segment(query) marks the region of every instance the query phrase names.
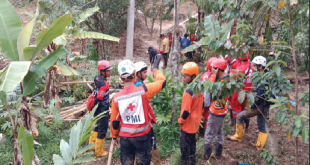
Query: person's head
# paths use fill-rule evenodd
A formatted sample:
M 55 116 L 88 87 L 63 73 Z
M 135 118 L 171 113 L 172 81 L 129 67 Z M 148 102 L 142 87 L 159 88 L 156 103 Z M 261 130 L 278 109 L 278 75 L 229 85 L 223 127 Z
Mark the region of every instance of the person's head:
M 140 62 L 135 63 L 135 67 L 137 79 L 142 80 L 140 81 L 144 81 L 147 77 L 147 69 L 148 69 L 147 65 L 143 62 L 142 61 Z
M 163 39 L 165 38 L 165 34 L 160 34 L 160 38 Z
M 245 56 L 239 57 L 239 61 L 244 62 L 248 62 L 246 61 L 250 60 L 250 52 L 248 52 Z
M 182 79 L 183 83 L 186 83 L 187 84 L 192 82 L 196 77 L 197 76 L 199 75 L 199 69 L 198 65 L 194 62 L 188 62 L 184 64 L 181 71 L 182 73 Z
M 129 60 L 126 59 L 126 60 L 121 61 L 118 65 L 118 70 L 121 80 L 125 82 L 134 82 L 135 80 L 135 66 L 133 62 Z
M 257 56 L 252 60 L 252 64 L 256 67 L 254 68 L 259 72 L 263 72 L 265 69 L 265 65 L 266 67 L 267 62 L 266 58 L 262 56 Z
M 188 34 L 186 32 L 184 35 L 184 38 L 187 38 L 188 36 Z
M 225 73 L 225 69 L 227 68 L 227 61 L 224 59 L 219 58 L 215 60 L 214 60 L 211 65 L 212 69 L 212 72 L 216 72 L 218 74 L 215 76 L 219 77 L 223 77 L 222 76 L 227 73 Z
M 211 71 L 212 69 L 211 65 L 213 61 L 217 59 L 216 57 L 211 57 L 209 60 L 205 61 L 206 68 L 204 69 Z
M 109 61 L 103 60 L 101 61 L 99 61 L 97 65 L 98 69 L 98 71 L 102 77 L 107 78 L 111 76 L 111 71 L 113 68 L 110 63 Z

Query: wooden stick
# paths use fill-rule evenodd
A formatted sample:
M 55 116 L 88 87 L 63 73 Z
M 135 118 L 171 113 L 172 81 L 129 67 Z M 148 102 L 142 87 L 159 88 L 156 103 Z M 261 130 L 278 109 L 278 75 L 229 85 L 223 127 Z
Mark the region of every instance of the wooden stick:
M 115 141 L 113 138 L 110 146 L 108 161 L 107 165 L 111 165 L 112 158 L 114 146 L 115 145 Z
M 73 84 L 86 84 L 88 83 L 91 84 L 95 82 L 91 81 L 75 81 L 73 82 L 58 82 L 62 85 Z

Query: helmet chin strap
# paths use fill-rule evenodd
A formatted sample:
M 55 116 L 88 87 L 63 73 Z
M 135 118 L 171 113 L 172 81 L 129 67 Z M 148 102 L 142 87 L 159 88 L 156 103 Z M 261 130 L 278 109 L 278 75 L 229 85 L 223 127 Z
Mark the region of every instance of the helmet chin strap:
M 138 72 L 137 76 L 140 80 L 144 81 L 144 79 L 142 77 L 141 72 Z M 140 77 L 139 75 L 140 73 Z

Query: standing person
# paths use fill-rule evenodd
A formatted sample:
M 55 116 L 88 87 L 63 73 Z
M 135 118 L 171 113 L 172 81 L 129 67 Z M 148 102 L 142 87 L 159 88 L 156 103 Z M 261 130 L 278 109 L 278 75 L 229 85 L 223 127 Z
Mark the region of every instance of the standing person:
M 152 47 L 149 47 L 148 50 L 149 58 L 151 65 L 152 71 L 154 67 L 155 68 L 157 68 L 158 70 L 160 62 L 162 58 L 162 55 L 160 51 L 158 51 Z
M 217 140 L 215 148 L 215 156 L 218 160 L 222 157 L 222 153 L 224 141 L 224 119 L 227 113 L 227 108 L 228 110 L 226 103 L 228 99 L 229 98 L 222 98 L 222 96 L 217 96 L 212 99 L 209 111 L 209 115 L 207 124 L 208 126 L 205 133 L 204 157 L 204 158 L 209 161 L 212 151 L 213 145 L 213 141 L 216 137 L 218 139 Z M 212 74 L 210 78 L 209 78 L 211 82 L 221 81 L 225 81 L 229 76 L 224 70 L 226 69 L 227 65 L 227 64 L 226 60 L 222 59 L 217 59 L 212 62 L 211 67 L 212 65 Z
M 204 98 L 203 111 L 202 115 L 203 127 L 199 127 L 200 131 L 199 131 L 202 136 L 203 136 L 207 127 L 207 123 L 209 114 L 209 109 L 211 102 L 211 94 L 205 91 L 204 94 Z M 206 65 L 205 69 L 206 67 L 207 72 L 204 73 L 200 78 L 202 82 L 203 82 L 210 78 L 212 73 L 212 69 L 211 65 L 213 61 L 217 59 L 216 57 L 212 57 L 205 63 Z
M 195 135 L 197 132 L 200 124 L 202 111 L 203 101 L 203 96 L 200 92 L 194 95 L 193 91 L 189 88 L 184 91 L 182 102 L 180 116 L 178 120 L 181 129 L 180 142 L 180 147 L 182 156 L 181 157 L 181 165 L 185 165 L 189 164 L 194 165 L 196 164 L 196 155 L 195 157 L 196 149 L 196 140 Z M 181 71 L 182 73 L 182 79 L 183 83 L 190 84 L 195 78 L 195 77 L 199 75 L 199 68 L 197 64 L 193 62 L 189 62 L 184 64 Z
M 172 48 L 173 38 L 172 32 L 168 32 L 169 46 L 169 53 L 170 53 Z
M 163 52 L 164 60 L 164 65 L 163 69 L 166 69 L 167 67 L 169 55 L 169 39 L 163 34 L 161 34 L 160 37 L 162 40 L 162 44 L 161 51 Z
M 146 92 L 147 98 L 150 100 L 152 98 L 165 87 L 165 77 L 163 73 L 158 70 L 157 70 L 154 72 L 154 76 L 157 81 L 156 81 L 152 83 L 144 84 L 144 82 L 143 82 L 147 77 L 147 69 L 148 69 L 147 65 L 143 62 L 137 62 L 136 64 L 135 62 L 136 77 L 136 81 L 135 86 L 140 87 L 138 86 L 143 86 L 147 88 L 149 90 Z M 156 137 L 153 128 L 151 128 L 151 139 L 152 141 L 151 146 L 152 150 L 151 151 L 152 157 L 152 161 L 154 165 L 161 165 L 160 154 L 159 156 L 159 151 L 156 145 Z M 151 92 L 153 94 L 147 94 Z M 159 68 L 155 68 L 153 69 L 158 69 Z
M 97 121 L 97 125 L 91 133 L 91 137 L 89 139 L 89 144 L 95 144 L 95 145 L 91 150 L 95 149 L 95 156 L 98 157 L 106 156 L 109 153 L 106 151 L 104 151 L 104 144 L 107 131 L 108 129 L 109 117 L 108 109 L 109 111 L 109 85 L 107 80 L 111 75 L 112 66 L 111 66 L 110 62 L 103 60 L 104 61 L 99 61 L 97 67 L 98 67 L 98 71 L 100 74 L 95 77 L 94 80 L 94 91 L 96 94 L 95 106 L 97 103 L 98 105 L 94 115 L 95 117 L 104 112 L 107 112 L 104 117 L 103 117 Z
M 181 40 L 180 42 L 181 48 L 182 50 L 188 47 L 189 45 L 190 47 L 191 42 L 188 38 L 188 34 L 184 34 L 184 36 Z M 188 59 L 192 59 L 192 52 L 189 52 L 185 53 L 185 55 Z
M 135 87 L 135 80 L 136 76 L 135 71 L 135 67 L 133 62 L 129 60 L 122 60 L 118 66 L 118 70 L 120 77 L 124 83 L 124 87 L 121 91 L 114 95 L 112 99 L 111 120 L 110 122 L 111 136 L 117 143 L 117 138 L 120 137 L 120 145 L 121 155 L 120 157 L 122 165 L 133 165 L 135 157 L 138 165 L 150 165 L 151 159 L 151 133 L 152 123 L 157 123 L 149 100 L 147 97 L 147 93 L 148 89 L 144 86 Z M 155 79 L 157 78 L 158 72 L 156 72 Z M 151 96 L 154 93 L 150 93 Z
M 262 150 L 267 140 L 268 135 L 266 129 L 266 120 L 268 112 L 270 107 L 270 103 L 266 100 L 270 99 L 266 96 L 266 90 L 264 86 L 258 86 L 256 92 L 256 99 L 255 103 L 251 106 L 251 112 L 250 112 L 246 109 L 237 115 L 237 120 L 238 130 L 236 130 L 236 134 L 232 136 L 229 136 L 229 140 L 235 141 L 242 142 L 243 137 L 245 132 L 245 121 L 248 118 L 252 117 L 257 116 L 257 123 L 259 132 L 257 142 L 255 146 L 256 146 L 257 150 Z M 261 56 L 258 56 L 254 58 L 252 62 L 258 72 L 265 74 L 265 67 L 267 63 L 267 61 L 265 57 Z
M 234 76 L 234 74 L 238 73 L 242 73 L 246 76 L 243 82 L 244 82 L 244 86 L 241 89 L 249 92 L 251 92 L 252 88 L 252 81 L 251 76 L 253 72 L 253 66 L 250 61 L 250 53 L 247 53 L 246 56 L 238 58 L 238 66 L 236 66 L 235 70 L 234 70 L 230 72 L 230 76 Z M 238 99 L 239 95 L 239 91 L 235 91 L 229 100 L 229 103 L 231 107 L 232 112 L 233 122 L 236 123 L 236 118 L 239 113 L 243 111 L 246 107 L 246 97 L 245 100 L 244 99 L 243 103 L 239 103 Z M 249 124 L 249 120 L 246 120 L 246 128 L 248 128 Z M 236 131 L 240 125 L 236 124 L 235 123 L 236 127 Z
M 225 72 L 230 75 L 231 71 L 235 69 L 236 69 L 236 68 L 239 64 L 239 60 L 237 58 L 233 58 L 233 59 L 228 57 L 228 54 L 227 56 L 226 54 L 225 59 L 227 61 L 227 65 L 228 64 L 226 69 Z M 231 107 L 231 105 L 228 106 L 229 110 L 230 118 L 230 124 L 228 124 L 232 127 L 234 127 L 236 122 L 236 118 L 233 117 L 233 111 Z M 230 102 L 229 103 L 230 105 Z

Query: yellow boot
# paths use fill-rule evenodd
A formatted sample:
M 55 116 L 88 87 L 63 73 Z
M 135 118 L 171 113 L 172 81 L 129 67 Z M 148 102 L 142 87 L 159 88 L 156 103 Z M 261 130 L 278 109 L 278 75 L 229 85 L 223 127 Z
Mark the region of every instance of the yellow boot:
M 232 136 L 228 135 L 230 136 L 227 136 L 228 139 L 232 141 L 235 141 L 242 142 L 242 139 L 244 135 L 245 131 L 245 123 L 243 124 L 236 123 L 236 131 L 235 131 L 236 133 Z
M 259 132 L 259 133 L 256 145 L 257 150 L 260 151 L 262 150 L 267 140 L 268 136 L 268 134 L 267 133 Z
M 161 165 L 160 155 L 159 152 L 158 148 L 155 150 L 151 150 L 152 157 L 151 161 L 152 161 L 154 165 Z
M 91 131 L 91 135 L 89 139 L 89 144 L 95 144 L 98 133 L 99 132 L 93 131 Z M 88 150 L 90 151 L 91 150 L 95 150 L 95 146 L 93 146 L 93 147 Z
M 96 158 L 101 157 L 108 155 L 108 152 L 106 151 L 104 151 L 104 145 L 105 139 L 98 139 L 97 137 L 95 144 L 96 142 L 95 149 L 95 154 Z

